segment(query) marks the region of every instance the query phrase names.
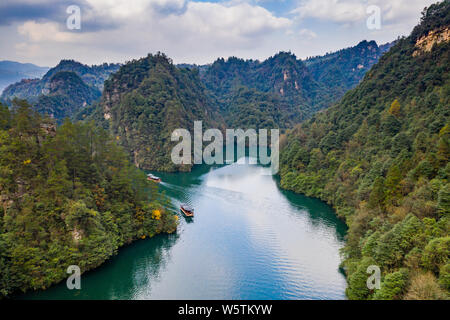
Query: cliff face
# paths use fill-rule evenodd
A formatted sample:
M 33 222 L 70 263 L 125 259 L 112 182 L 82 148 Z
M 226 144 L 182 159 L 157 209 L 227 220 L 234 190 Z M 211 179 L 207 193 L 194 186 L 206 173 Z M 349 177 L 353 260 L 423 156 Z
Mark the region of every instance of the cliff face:
M 412 55 L 417 56 L 424 52 L 430 52 L 435 44 L 436 45 L 437 45 L 443 42 L 446 42 L 450 40 L 450 27 L 435 30 L 431 30 L 426 36 L 423 36 L 417 40 L 415 45 L 418 49 Z
M 211 100 L 206 94 L 196 71 L 185 69 L 177 69 L 165 55 L 160 54 L 148 56 L 142 59 L 133 61 L 125 65 L 105 83 L 105 88 L 99 105 L 94 113 L 109 129 L 111 133 L 117 140 L 129 153 L 134 164 L 141 169 L 173 171 L 180 170 L 189 170 L 192 165 L 180 166 L 173 164 L 170 158 L 171 149 L 177 142 L 171 142 L 171 135 L 174 130 L 180 128 L 193 131 L 194 121 L 200 120 L 204 122 L 204 127 L 220 127 L 222 123 L 220 115 L 216 113 Z

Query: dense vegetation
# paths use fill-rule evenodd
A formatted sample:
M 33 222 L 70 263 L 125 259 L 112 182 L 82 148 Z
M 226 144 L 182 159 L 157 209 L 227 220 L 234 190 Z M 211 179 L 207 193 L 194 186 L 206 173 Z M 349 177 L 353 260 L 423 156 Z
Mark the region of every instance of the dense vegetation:
M 211 95 L 215 96 L 222 111 L 226 116 L 227 124 L 232 124 L 245 129 L 272 126 L 275 119 L 275 126 L 283 128 L 288 127 L 301 120 L 305 113 L 311 109 L 312 97 L 319 90 L 319 86 L 310 75 L 303 63 L 290 53 L 282 52 L 261 63 L 257 61 L 239 59 L 232 57 L 227 60 L 219 59 L 211 65 L 201 77 Z M 260 106 L 248 107 L 249 102 Z M 261 111 L 254 114 L 255 108 Z M 242 126 L 250 125 L 246 128 Z M 261 116 L 257 115 L 261 112 Z
M 450 41 L 436 43 L 430 52 L 423 51 L 413 55 L 417 51 L 416 40 L 432 31 L 438 32 L 450 25 L 450 1 L 447 0 L 424 11 L 421 24 L 415 28 L 410 37 L 401 39 L 366 75 L 361 84 L 355 89 L 348 92 L 340 103 L 292 130 L 285 141 L 281 157 L 281 187 L 311 196 L 318 197 L 333 205 L 349 226 L 348 241 L 343 251 L 344 259 L 343 265 L 348 275 L 347 295 L 351 299 L 447 299 L 450 288 L 450 180 L 450 78 Z M 369 265 L 378 265 L 382 272 L 381 290 L 369 290 L 366 285 L 367 275 L 366 270 Z
M 0 297 L 22 290 L 46 288 L 67 277 L 66 270 L 69 265 L 77 265 L 84 271 L 97 267 L 117 251 L 119 247 L 139 238 L 150 237 L 162 232 L 173 232 L 176 228 L 176 217 L 164 209 L 167 207 L 166 199 L 158 193 L 155 186 L 147 181 L 145 174 L 130 164 L 125 153 L 112 141 L 104 130 L 97 128 L 90 122 L 73 124 L 67 120 L 58 128 L 48 119 L 44 119 L 25 102 L 16 100 L 11 110 L 0 104 Z
M 8 86 L 2 93 L 1 100 L 10 105 L 14 98 L 25 99 L 35 107 L 40 113 L 51 115 L 61 121 L 66 117 L 71 118 L 83 108 L 91 105 L 94 101 L 100 97 L 104 81 L 108 78 L 110 74 L 116 71 L 120 68 L 120 64 L 104 64 L 96 66 L 88 66 L 72 60 L 62 60 L 58 65 L 51 69 L 40 79 L 24 79 L 17 83 Z
M 85 83 L 100 90 L 103 90 L 104 81 L 108 79 L 111 74 L 119 70 L 121 64 L 110 64 L 104 63 L 100 65 L 96 65 L 88 66 L 80 63 L 73 60 L 61 60 L 59 64 L 47 72 L 42 79 L 44 82 L 48 82 L 56 73 L 63 71 L 68 71 L 76 73 Z
M 232 57 L 226 60 L 220 58 L 210 66 L 204 66 L 200 69 L 203 82 L 218 102 L 224 115 L 227 125 L 235 127 L 248 128 L 287 128 L 309 117 L 317 111 L 329 106 L 343 96 L 347 90 L 354 87 L 361 80 L 364 75 L 389 47 L 389 44 L 381 48 L 374 42 L 363 41 L 356 46 L 325 55 L 308 59 L 304 62 L 297 59 L 292 53 L 282 52 L 262 62 L 251 60 L 245 60 Z
M 199 79 L 197 70 L 180 69 L 173 65 L 172 61 L 162 54 L 148 56 L 139 60 L 134 60 L 126 64 L 106 82 L 104 90 L 100 104 L 81 114 L 80 118 L 94 119 L 98 123 L 109 129 L 111 133 L 117 140 L 129 153 L 133 162 L 137 167 L 150 170 L 163 170 L 167 171 L 182 170 L 189 170 L 191 165 L 176 166 L 171 160 L 170 155 L 172 148 L 178 142 L 171 142 L 172 131 L 178 128 L 193 130 L 194 122 L 201 119 L 204 123 L 204 127 L 217 127 L 222 123 L 221 118 L 214 109 L 210 98 L 205 94 L 205 90 Z
M 362 41 L 357 46 L 320 56 L 307 59 L 305 63 L 315 80 L 326 85 L 328 93 L 331 97 L 331 101 L 334 102 L 341 98 L 350 89 L 356 86 L 375 63 L 377 63 L 381 56 L 390 49 L 393 43 L 388 43 L 379 47 L 375 41 Z
M 61 71 L 52 76 L 49 82 L 47 94 L 38 96 L 39 97 L 35 104 L 35 108 L 39 113 L 53 117 L 61 122 L 64 118 L 69 118 L 78 113 L 82 109 L 90 105 L 95 101 L 100 98 L 101 92 L 97 89 L 86 84 L 76 73 L 67 71 Z

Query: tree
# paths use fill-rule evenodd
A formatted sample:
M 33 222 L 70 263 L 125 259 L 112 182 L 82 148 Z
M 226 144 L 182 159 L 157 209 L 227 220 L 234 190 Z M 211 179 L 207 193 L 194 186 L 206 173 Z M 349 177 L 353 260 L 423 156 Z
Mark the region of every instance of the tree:
M 372 191 L 371 191 L 369 199 L 369 207 L 372 208 L 380 208 L 380 209 L 384 207 L 385 193 L 384 182 L 384 178 L 382 177 L 377 177 L 373 185 Z
M 401 106 L 398 100 L 396 98 L 392 103 L 389 109 L 389 114 L 390 114 L 398 118 L 401 116 Z
M 408 275 L 408 269 L 402 269 L 396 272 L 390 273 L 385 276 L 381 286 L 380 290 L 376 291 L 373 297 L 374 300 L 389 300 L 400 299 L 407 285 Z
M 402 178 L 400 170 L 398 166 L 399 165 L 393 165 L 389 170 L 386 177 L 385 184 L 386 202 L 391 202 L 401 196 L 401 192 L 400 194 L 401 189 L 400 182 Z
M 422 263 L 425 268 L 437 274 L 442 266 L 447 263 L 450 255 L 450 236 L 446 237 L 436 238 L 431 240 L 426 246 L 422 258 Z
M 444 216 L 448 216 L 450 212 L 450 183 L 447 183 L 441 188 L 439 192 L 438 197 L 437 207 L 440 213 Z

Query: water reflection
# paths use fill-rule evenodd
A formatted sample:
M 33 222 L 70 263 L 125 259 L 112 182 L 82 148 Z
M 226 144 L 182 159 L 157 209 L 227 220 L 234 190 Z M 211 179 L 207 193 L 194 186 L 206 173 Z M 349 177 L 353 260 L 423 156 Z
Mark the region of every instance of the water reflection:
M 64 283 L 46 291 L 28 295 L 26 298 L 140 299 L 344 299 L 345 279 L 339 271 L 339 250 L 344 244 L 345 225 L 337 219 L 330 207 L 320 201 L 280 190 L 276 178 L 267 174 L 267 167 L 232 164 L 218 167 L 198 166 L 192 172 L 179 174 L 157 173 L 164 180 L 159 186 L 172 200 L 174 211 L 182 216 L 178 209 L 181 203 L 187 203 L 195 208 L 196 214 L 194 220 L 180 219 L 180 226 L 176 235 L 162 236 L 138 242 L 120 250 L 118 255 L 98 269 L 82 276 L 82 291 L 73 292 L 66 289 Z

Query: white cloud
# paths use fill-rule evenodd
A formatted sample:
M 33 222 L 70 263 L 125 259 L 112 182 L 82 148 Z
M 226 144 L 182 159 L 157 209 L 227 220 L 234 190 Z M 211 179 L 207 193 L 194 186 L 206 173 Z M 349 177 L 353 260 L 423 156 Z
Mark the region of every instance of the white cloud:
M 218 3 L 177 0 L 88 0 L 89 6 L 81 7 L 81 30 L 77 32 L 65 29 L 65 21 L 41 21 L 29 20 L 16 26 L 17 32 L 21 37 L 16 40 L 16 53 L 23 61 L 27 56 L 34 60 L 41 55 L 40 60 L 47 64 L 51 64 L 50 59 L 58 60 L 62 58 L 74 57 L 78 60 L 90 61 L 88 63 L 107 61 L 123 61 L 143 56 L 150 52 L 162 51 L 178 61 L 210 62 L 220 56 L 235 55 L 250 50 L 254 51 L 270 45 L 278 32 L 284 33 L 293 24 L 289 18 L 277 17 L 269 11 L 258 5 L 240 1 L 231 1 Z M 96 22 L 101 28 L 89 28 L 88 24 Z
M 45 65 L 53 65 L 63 58 L 72 58 L 87 63 L 120 62 L 144 56 L 150 52 L 163 51 L 177 62 L 208 63 L 219 57 L 238 56 L 246 58 L 264 59 L 279 51 L 293 51 L 300 57 L 315 55 L 353 45 L 364 39 L 375 40 L 380 43 L 394 40 L 397 36 L 409 34 L 418 21 L 422 8 L 437 0 L 296 0 L 284 1 L 282 5 L 275 0 L 260 1 L 254 0 L 224 0 L 217 3 L 197 0 L 39 0 L 41 13 L 37 14 L 34 6 L 28 8 L 20 19 L 10 19 L 8 24 L 0 24 L 0 34 L 5 43 L 11 43 L 0 52 L 3 59 L 31 61 Z M 81 7 L 81 31 L 71 31 L 66 28 L 66 1 L 77 4 Z M 372 4 L 379 5 L 382 10 L 382 30 L 370 30 L 366 28 L 366 8 Z M 290 8 L 299 3 L 294 15 L 287 13 L 282 17 L 273 12 L 282 12 L 281 8 Z M 359 26 L 343 30 L 334 24 Z M 17 6 L 3 12 L 7 19 Z M 34 2 L 30 0 L 17 0 L 21 3 Z M 56 1 L 63 4 L 54 8 Z M 11 4 L 16 4 L 11 0 L 3 0 Z M 279 5 L 279 10 L 273 8 Z
M 298 8 L 291 12 L 297 14 L 302 18 L 316 18 L 322 20 L 326 20 L 341 23 L 357 22 L 365 17 L 365 5 L 361 1 L 351 0 L 307 0 L 301 4 Z
M 285 28 L 291 25 L 291 21 L 286 18 L 280 18 L 273 16 L 270 12 L 263 8 L 258 6 L 253 6 L 247 3 L 241 3 L 229 6 L 216 3 L 210 3 L 190 2 L 187 6 L 186 12 L 180 16 L 171 16 L 166 18 L 166 22 L 175 26 L 180 31 L 188 33 L 194 33 L 197 35 L 211 36 L 227 39 L 237 38 L 237 39 L 253 37 L 269 33 L 273 31 Z
M 311 30 L 307 29 L 300 29 L 298 33 L 300 36 L 301 37 L 307 40 L 311 40 L 312 39 L 317 38 L 317 34 Z
M 28 21 L 18 27 L 18 33 L 26 37 L 32 42 L 46 42 L 50 41 L 57 42 L 72 42 L 76 41 L 77 35 L 76 33 L 64 32 L 60 31 L 58 24 L 53 22 L 39 23 L 34 22 L 36 21 Z
M 411 23 L 416 24 L 421 11 L 424 7 L 436 2 L 436 0 L 359 0 L 306 0 L 301 2 L 298 8 L 291 12 L 296 14 L 301 18 L 314 18 L 324 21 L 328 21 L 345 24 L 358 22 L 365 20 L 368 16 L 365 10 L 371 5 L 376 5 L 380 7 L 381 11 L 381 16 L 384 23 L 395 24 L 408 23 L 408 29 Z
M 166 33 L 172 36 L 177 35 L 185 37 L 214 37 L 219 40 L 242 40 L 267 34 L 277 30 L 285 28 L 291 25 L 291 21 L 286 18 L 279 18 L 274 16 L 266 9 L 246 3 L 228 4 L 201 2 L 187 2 L 183 0 L 139 0 L 135 1 L 121 0 L 87 0 L 93 7 L 82 11 L 82 21 L 92 19 L 96 16 L 113 20 L 121 20 L 119 25 L 122 30 L 136 27 L 136 33 L 127 35 L 131 37 L 140 35 L 144 29 L 149 36 L 155 33 L 162 34 Z M 27 21 L 18 27 L 18 32 L 34 42 L 47 41 L 64 42 L 73 41 L 77 34 L 64 29 L 62 23 L 50 22 L 39 23 L 35 21 Z M 111 29 L 103 32 L 117 32 L 117 30 Z M 78 37 L 77 41 L 83 41 L 82 37 Z M 91 38 L 85 34 L 84 39 Z M 160 15 L 163 11 L 166 15 Z M 181 14 L 180 10 L 184 10 Z

